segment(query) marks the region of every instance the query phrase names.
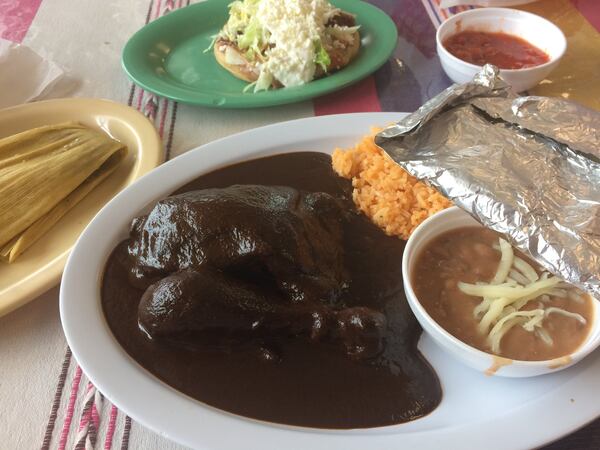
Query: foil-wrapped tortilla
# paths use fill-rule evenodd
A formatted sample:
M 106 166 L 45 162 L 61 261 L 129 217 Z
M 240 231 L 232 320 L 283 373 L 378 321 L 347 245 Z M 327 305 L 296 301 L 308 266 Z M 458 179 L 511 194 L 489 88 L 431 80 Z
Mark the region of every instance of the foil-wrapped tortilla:
M 484 225 L 505 235 L 511 243 L 528 254 L 550 272 L 600 298 L 600 114 L 563 99 L 539 97 L 516 97 L 506 83 L 498 77 L 498 70 L 488 64 L 470 83 L 452 86 L 398 123 L 385 129 L 376 136 L 376 142 L 387 154 L 412 175 L 429 183 Z

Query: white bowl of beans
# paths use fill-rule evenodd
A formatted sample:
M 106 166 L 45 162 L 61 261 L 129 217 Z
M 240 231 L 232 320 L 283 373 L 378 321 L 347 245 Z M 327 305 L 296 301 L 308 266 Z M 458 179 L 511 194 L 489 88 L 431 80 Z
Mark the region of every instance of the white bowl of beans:
M 429 218 L 416 228 L 408 240 L 404 253 L 402 266 L 405 291 L 410 307 L 423 328 L 439 346 L 470 367 L 486 374 L 510 377 L 527 377 L 540 375 L 566 368 L 578 362 L 600 345 L 600 321 L 596 320 L 598 315 L 598 303 L 588 295 L 546 272 L 537 264 L 513 248 L 496 233 L 484 227 L 458 207 L 452 207 Z
M 539 16 L 523 11 L 505 8 L 479 8 L 462 12 L 451 17 L 441 24 L 436 34 L 437 52 L 444 70 L 451 80 L 460 84 L 470 81 L 485 63 L 495 64 L 500 70 L 500 76 L 511 85 L 516 92 L 521 92 L 532 88 L 546 78 L 551 71 L 555 69 L 567 49 L 567 41 L 561 30 L 551 22 Z

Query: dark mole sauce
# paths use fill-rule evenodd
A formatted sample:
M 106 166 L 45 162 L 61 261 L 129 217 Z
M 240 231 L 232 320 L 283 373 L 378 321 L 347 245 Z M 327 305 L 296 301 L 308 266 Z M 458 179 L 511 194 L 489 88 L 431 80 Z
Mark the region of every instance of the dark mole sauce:
M 396 424 L 416 419 L 430 413 L 441 401 L 441 389 L 437 376 L 416 348 L 422 330 L 410 310 L 404 295 L 401 270 L 404 241 L 386 235 L 357 212 L 344 227 L 344 257 L 352 282 L 344 300 L 347 305 L 368 306 L 384 313 L 387 319 L 383 353 L 373 360 L 357 361 L 351 359 L 332 344 L 322 343 L 316 344 L 300 339 L 280 337 L 274 341 L 280 360 L 268 362 L 269 355 L 257 356 L 257 348 L 251 342 L 226 349 L 193 349 L 148 339 L 138 326 L 137 310 L 143 291 L 130 286 L 123 265 L 126 255 L 126 241 L 117 246 L 107 263 L 102 285 L 102 304 L 110 328 L 124 349 L 144 368 L 174 388 L 208 405 L 243 416 L 277 423 L 320 428 L 364 428 Z M 332 170 L 330 156 L 320 153 L 300 152 L 274 156 L 240 163 L 206 174 L 179 189 L 177 193 L 200 189 L 227 187 L 234 184 L 282 185 L 313 192 L 325 192 L 341 199 L 353 210 L 350 182 L 337 176 Z

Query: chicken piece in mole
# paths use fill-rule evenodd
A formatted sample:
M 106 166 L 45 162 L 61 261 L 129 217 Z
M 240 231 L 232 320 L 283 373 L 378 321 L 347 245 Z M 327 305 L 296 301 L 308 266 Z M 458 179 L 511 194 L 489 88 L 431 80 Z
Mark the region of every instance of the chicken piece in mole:
M 312 342 L 333 342 L 340 345 L 349 357 L 356 359 L 374 358 L 382 351 L 386 319 L 382 313 L 371 308 L 356 306 L 349 308 L 340 300 L 350 281 L 344 266 L 343 225 L 348 213 L 337 199 L 323 192 L 310 193 L 279 186 L 235 185 L 227 188 L 197 190 L 173 196 L 158 202 L 148 215 L 135 219 L 131 228 L 128 248 L 131 283 L 145 290 L 138 307 L 139 325 L 150 338 L 167 340 L 182 345 L 234 342 L 278 336 L 302 337 Z

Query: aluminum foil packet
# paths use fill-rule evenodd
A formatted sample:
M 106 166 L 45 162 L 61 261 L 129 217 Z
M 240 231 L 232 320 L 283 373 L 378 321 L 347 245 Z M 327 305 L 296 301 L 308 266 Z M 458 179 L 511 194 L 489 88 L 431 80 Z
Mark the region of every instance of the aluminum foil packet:
M 430 184 L 485 226 L 503 234 L 513 245 L 528 254 L 550 272 L 600 298 L 600 114 L 563 99 L 531 96 L 518 98 L 498 75 L 496 67 L 487 65 L 470 83 L 450 87 L 401 121 L 385 129 L 376 136 L 375 142 L 394 160 L 412 175 Z

